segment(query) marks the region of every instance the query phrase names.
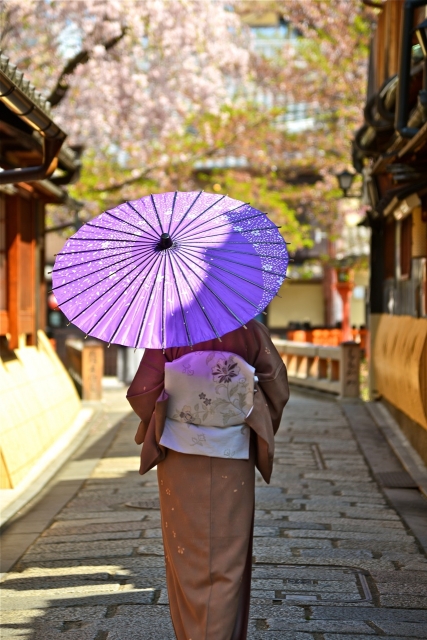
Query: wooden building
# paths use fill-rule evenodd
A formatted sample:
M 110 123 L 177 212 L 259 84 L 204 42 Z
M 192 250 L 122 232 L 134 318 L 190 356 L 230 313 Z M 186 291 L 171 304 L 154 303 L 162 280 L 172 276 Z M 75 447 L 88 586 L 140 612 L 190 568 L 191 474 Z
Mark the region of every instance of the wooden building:
M 378 22 L 372 41 L 369 65 L 368 87 L 363 126 L 356 132 L 353 145 L 353 161 L 355 169 L 363 174 L 365 198 L 369 206 L 366 222 L 371 228 L 370 318 L 371 340 L 371 392 L 373 397 L 382 397 L 406 434 L 427 462 L 427 0 L 363 0 L 378 9 Z
M 79 169 L 79 162 L 73 150 L 64 146 L 66 135 L 53 120 L 48 103 L 10 62 L 1 54 L 0 61 L 0 413 L 0 453 L 1 489 L 13 489 L 28 477 L 49 453 L 49 449 L 70 429 L 80 409 L 80 403 L 71 380 L 56 355 L 44 333 L 46 322 L 46 290 L 44 274 L 44 252 L 45 208 L 48 203 L 66 203 L 68 196 L 63 186 L 75 177 Z

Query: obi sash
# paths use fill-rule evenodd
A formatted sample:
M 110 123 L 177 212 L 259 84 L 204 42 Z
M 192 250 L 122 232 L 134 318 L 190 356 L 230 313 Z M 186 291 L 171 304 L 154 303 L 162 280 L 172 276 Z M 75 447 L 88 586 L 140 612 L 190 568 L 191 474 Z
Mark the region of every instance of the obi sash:
M 165 390 L 169 397 L 166 420 L 160 444 L 166 447 L 182 453 L 224 458 L 249 459 L 250 429 L 244 422 L 253 409 L 254 393 L 255 369 L 239 356 L 230 352 L 210 351 L 200 351 L 187 354 L 165 365 Z

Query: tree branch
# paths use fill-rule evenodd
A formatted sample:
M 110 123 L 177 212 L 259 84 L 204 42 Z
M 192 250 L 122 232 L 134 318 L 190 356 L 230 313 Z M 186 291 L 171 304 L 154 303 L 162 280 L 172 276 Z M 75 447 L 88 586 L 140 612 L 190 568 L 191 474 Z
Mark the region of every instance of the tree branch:
M 120 182 L 117 182 L 105 187 L 95 187 L 92 191 L 97 193 L 104 192 L 113 192 L 147 177 L 151 172 L 164 166 L 163 164 L 156 164 L 141 171 L 137 174 Z M 240 134 L 234 133 L 229 140 L 219 146 L 214 146 L 198 154 L 195 154 L 191 159 L 184 161 L 187 163 L 193 163 L 201 159 L 214 156 L 219 151 L 224 151 L 237 140 Z M 170 167 L 176 167 L 183 164 L 185 162 L 183 161 L 170 162 Z M 267 118 L 261 118 L 254 126 L 258 126 L 263 122 L 267 120 Z
M 64 98 L 69 88 L 69 83 L 67 79 L 76 69 L 80 64 L 84 64 L 89 61 L 91 54 L 91 50 L 82 50 L 69 60 L 61 72 L 56 84 L 48 99 L 52 107 L 58 105 Z M 127 31 L 127 27 L 123 27 L 120 34 L 102 44 L 107 51 L 115 46 L 125 35 Z

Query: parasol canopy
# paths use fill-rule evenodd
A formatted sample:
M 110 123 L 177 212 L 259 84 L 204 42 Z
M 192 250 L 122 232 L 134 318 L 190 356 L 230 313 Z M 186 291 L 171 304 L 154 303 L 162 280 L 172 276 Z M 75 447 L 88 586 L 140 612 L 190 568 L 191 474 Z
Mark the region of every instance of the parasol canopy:
M 246 203 L 223 196 L 201 192 L 168 192 L 126 202 L 103 213 L 84 225 L 70 238 L 57 256 L 52 274 L 53 290 L 59 306 L 69 320 L 87 334 L 107 342 L 140 348 L 163 348 L 191 345 L 221 336 L 241 326 L 262 312 L 277 292 L 286 275 L 288 256 L 286 245 L 276 226 L 265 214 Z

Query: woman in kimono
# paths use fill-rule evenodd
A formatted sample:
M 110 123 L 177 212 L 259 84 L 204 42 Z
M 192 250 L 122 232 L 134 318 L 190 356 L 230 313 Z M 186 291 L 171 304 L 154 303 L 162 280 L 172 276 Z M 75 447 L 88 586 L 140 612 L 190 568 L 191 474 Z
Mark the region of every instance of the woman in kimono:
M 286 369 L 264 326 L 253 319 L 246 325 L 216 339 L 190 346 L 164 349 L 146 349 L 137 373 L 126 396 L 141 421 L 135 439 L 142 446 L 140 474 L 157 465 L 167 582 L 172 620 L 178 640 L 245 640 L 247 636 L 251 574 L 254 507 L 255 465 L 268 484 L 272 470 L 275 434 L 279 426 L 283 409 L 289 397 Z M 203 367 L 211 372 L 210 380 L 202 384 L 197 374 Z M 232 446 L 223 446 L 228 433 L 234 438 Z M 225 398 L 229 399 L 231 410 L 226 409 Z M 247 385 L 252 371 L 252 389 Z M 209 420 L 219 420 L 223 422 L 212 425 Z

